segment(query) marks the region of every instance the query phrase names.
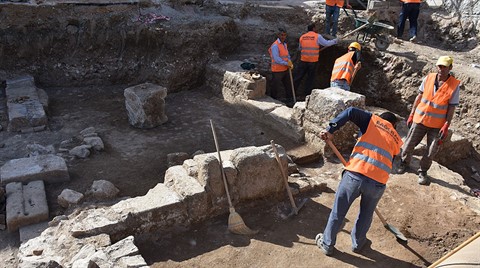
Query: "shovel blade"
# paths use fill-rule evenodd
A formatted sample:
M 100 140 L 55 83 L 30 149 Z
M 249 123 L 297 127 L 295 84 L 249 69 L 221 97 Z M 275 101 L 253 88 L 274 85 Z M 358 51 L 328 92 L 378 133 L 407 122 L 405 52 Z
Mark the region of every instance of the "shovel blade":
M 395 227 L 389 224 L 384 225 L 386 229 L 387 229 L 394 234 L 395 234 L 396 238 L 401 241 L 406 242 L 409 240 Z

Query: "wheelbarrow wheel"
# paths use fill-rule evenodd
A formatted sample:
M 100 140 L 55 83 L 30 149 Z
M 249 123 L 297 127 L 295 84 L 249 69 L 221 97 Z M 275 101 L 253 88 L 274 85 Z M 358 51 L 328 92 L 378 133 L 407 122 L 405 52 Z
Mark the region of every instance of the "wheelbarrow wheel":
M 387 37 L 383 35 L 379 35 L 376 37 L 375 44 L 376 48 L 381 51 L 385 51 L 388 47 L 390 45 L 389 41 Z

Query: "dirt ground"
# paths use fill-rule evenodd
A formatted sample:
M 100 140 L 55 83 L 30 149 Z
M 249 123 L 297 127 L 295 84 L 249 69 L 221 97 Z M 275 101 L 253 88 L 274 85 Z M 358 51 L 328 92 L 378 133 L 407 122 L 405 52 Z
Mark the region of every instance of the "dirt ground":
M 338 236 L 337 251 L 333 257 L 325 257 L 315 244 L 314 238 L 325 226 L 332 205 L 341 165 L 334 160 L 301 167 L 301 171 L 310 176 L 322 176 L 328 179 L 328 192 L 313 191 L 303 196 L 310 199 L 297 216 L 286 220 L 279 217 L 279 211 L 289 207 L 287 200 L 263 200 L 237 208 L 249 227 L 260 230 L 258 234 L 250 237 L 233 235 L 228 232 L 226 222 L 227 214 L 184 230 L 180 229 L 172 233 L 146 234 L 136 238 L 141 253 L 151 267 L 406 267 L 425 267 L 467 239 L 480 229 L 480 216 L 452 198 L 452 190 L 456 185 L 446 185 L 441 178 L 435 178 L 429 187 L 419 187 L 414 173 L 392 176 L 379 206 L 389 223 L 400 229 L 409 239 L 408 243 L 399 243 L 376 217 L 367 236 L 373 244 L 360 254 L 351 252 L 349 233 L 356 217 L 358 201 L 351 208 L 344 226 Z M 247 146 L 269 144 L 272 139 L 288 150 L 300 145 L 260 123 L 241 108 L 224 102 L 205 87 L 169 93 L 166 99 L 166 112 L 169 120 L 166 124 L 150 130 L 135 129 L 128 124 L 123 93 L 128 84 L 96 85 L 93 79 L 92 86 L 42 86 L 51 99 L 48 111 L 49 131 L 21 134 L 6 131 L 6 111 L 4 107 L 4 94 L 0 94 L 0 122 L 4 129 L 0 134 L 0 165 L 11 159 L 27 156 L 26 145 L 34 143 L 58 147 L 61 141 L 74 137 L 87 127 L 95 127 L 105 144 L 105 151 L 94 154 L 83 160 L 78 159 L 68 160 L 68 167 L 71 180 L 65 183 L 46 185 L 50 217 L 71 213 L 57 205 L 57 197 L 65 187 L 84 193 L 95 179 L 109 180 L 120 189 L 120 196 L 140 196 L 162 181 L 167 165 L 167 153 L 183 152 L 191 154 L 197 151 L 214 152 L 215 148 L 209 124 L 211 118 L 216 124 L 220 148 L 224 150 Z M 480 69 L 470 67 L 474 63 L 478 63 L 479 48 L 452 50 L 428 44 L 428 37 L 422 37 L 417 44 L 406 42 L 391 45 L 387 53 L 404 61 L 426 60 L 433 63 L 438 55 L 451 54 L 455 57 L 454 72 L 465 80 L 465 94 L 460 95 L 463 101 L 454 118 L 454 128 L 461 134 L 470 139 L 478 150 L 480 142 L 477 128 L 479 98 L 475 90 L 479 84 Z M 5 267 L 15 267 L 17 250 L 20 244 L 18 234 L 0 230 L 0 259 Z M 470 180 L 472 166 L 480 171 L 480 158 L 475 150 L 473 157 L 458 162 L 448 167 L 462 174 L 470 187 L 480 187 L 480 183 Z M 373 51 L 365 56 L 371 60 L 359 74 L 357 87 L 361 90 L 370 82 L 382 84 L 372 78 L 378 59 Z M 412 84 L 407 78 L 395 77 L 397 69 L 390 71 L 379 68 L 376 72 L 393 73 L 390 82 L 398 87 L 400 91 L 414 90 L 418 84 Z M 389 106 L 403 116 L 406 112 L 406 104 L 397 104 Z M 415 81 L 422 68 L 405 73 Z M 55 81 L 55 76 L 41 79 Z M 82 76 L 75 76 L 76 85 Z M 189 72 L 187 68 L 179 77 Z M 69 71 L 75 74 L 73 66 Z M 373 94 L 366 89 L 365 94 Z

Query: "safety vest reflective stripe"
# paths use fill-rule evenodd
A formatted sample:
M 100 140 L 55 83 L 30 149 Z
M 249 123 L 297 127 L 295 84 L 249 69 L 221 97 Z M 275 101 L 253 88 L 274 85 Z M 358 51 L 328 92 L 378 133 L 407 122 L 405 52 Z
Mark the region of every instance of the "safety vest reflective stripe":
M 277 40 L 270 46 L 270 47 L 268 51 L 270 55 L 271 59 L 271 71 L 274 72 L 282 72 L 288 70 L 288 66 L 286 65 L 280 64 L 274 61 L 274 59 L 272 55 L 272 48 L 275 44 L 278 48 L 279 52 L 279 57 L 283 60 L 288 62 L 288 52 L 287 43 L 283 44 Z
M 366 131 L 361 137 L 360 137 L 353 150 L 345 169 L 362 174 L 374 180 L 385 184 L 387 181 L 392 169 L 394 155 L 400 153 L 400 148 L 403 143 L 401 138 L 393 127 L 391 123 L 373 114 Z
M 326 0 L 326 5 L 333 6 L 343 7 L 344 5 L 344 0 Z
M 318 34 L 312 31 L 309 31 L 309 32 L 301 36 L 299 40 L 301 48 L 301 61 L 308 62 L 317 62 L 319 58 L 319 45 L 317 44 L 318 40 Z
M 387 166 L 387 165 L 379 161 L 362 154 L 358 153 L 353 153 L 351 156 L 351 158 L 356 158 L 373 165 L 383 170 L 389 174 L 390 174 L 392 169 L 391 166 Z
M 357 142 L 356 146 L 365 148 L 380 154 L 389 159 L 387 160 L 393 161 L 393 157 L 392 154 L 385 150 L 381 148 L 370 143 L 364 142 L 359 142 L 361 141 Z
M 347 81 L 349 85 L 353 74 L 354 66 L 352 59 L 353 56 L 355 52 L 352 51 L 345 54 L 336 60 L 333 68 L 331 77 L 330 81 L 340 80 L 343 79 Z
M 402 2 L 407 3 L 421 3 L 421 0 L 402 0 Z
M 435 83 L 437 75 L 436 73 L 431 73 L 426 78 L 423 86 L 424 90 L 421 100 L 415 111 L 413 121 L 418 124 L 422 124 L 427 127 L 434 128 L 440 128 L 445 124 L 446 120 L 450 98 L 451 98 L 454 92 L 459 85 L 460 81 L 451 76 L 434 92 Z

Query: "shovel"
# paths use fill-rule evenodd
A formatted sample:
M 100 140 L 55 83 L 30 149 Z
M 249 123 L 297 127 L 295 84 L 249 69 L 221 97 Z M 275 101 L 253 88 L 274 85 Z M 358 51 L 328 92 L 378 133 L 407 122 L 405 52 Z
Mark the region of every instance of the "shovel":
M 378 210 L 379 209 L 375 208 L 375 212 L 379 218 L 386 229 L 387 229 L 395 235 L 397 239 L 406 242 L 408 241 L 406 237 L 395 227 L 387 223 L 383 216 L 382 215 Z M 344 166 L 348 164 L 335 146 L 331 141 L 327 139 L 326 142 L 334 152 L 336 155 L 341 161 Z
M 305 199 L 297 206 L 295 202 L 289 186 L 288 183 L 288 177 L 284 169 L 277 151 L 275 144 L 273 140 L 271 140 L 271 145 L 277 162 L 281 171 L 283 179 L 289 198 L 292 207 L 292 211 L 285 218 L 289 218 L 294 215 L 298 215 L 298 211 L 303 207 L 307 200 L 308 199 Z
M 239 214 L 235 210 L 233 206 L 229 192 L 228 186 L 227 184 L 226 175 L 224 171 L 220 152 L 217 138 L 212 119 L 210 123 L 212 131 L 217 152 L 223 181 L 227 196 L 229 205 L 229 210 L 230 212 L 228 222 L 228 230 L 233 233 L 243 235 L 253 235 L 259 232 L 256 230 L 252 230 L 246 226 L 243 220 Z

